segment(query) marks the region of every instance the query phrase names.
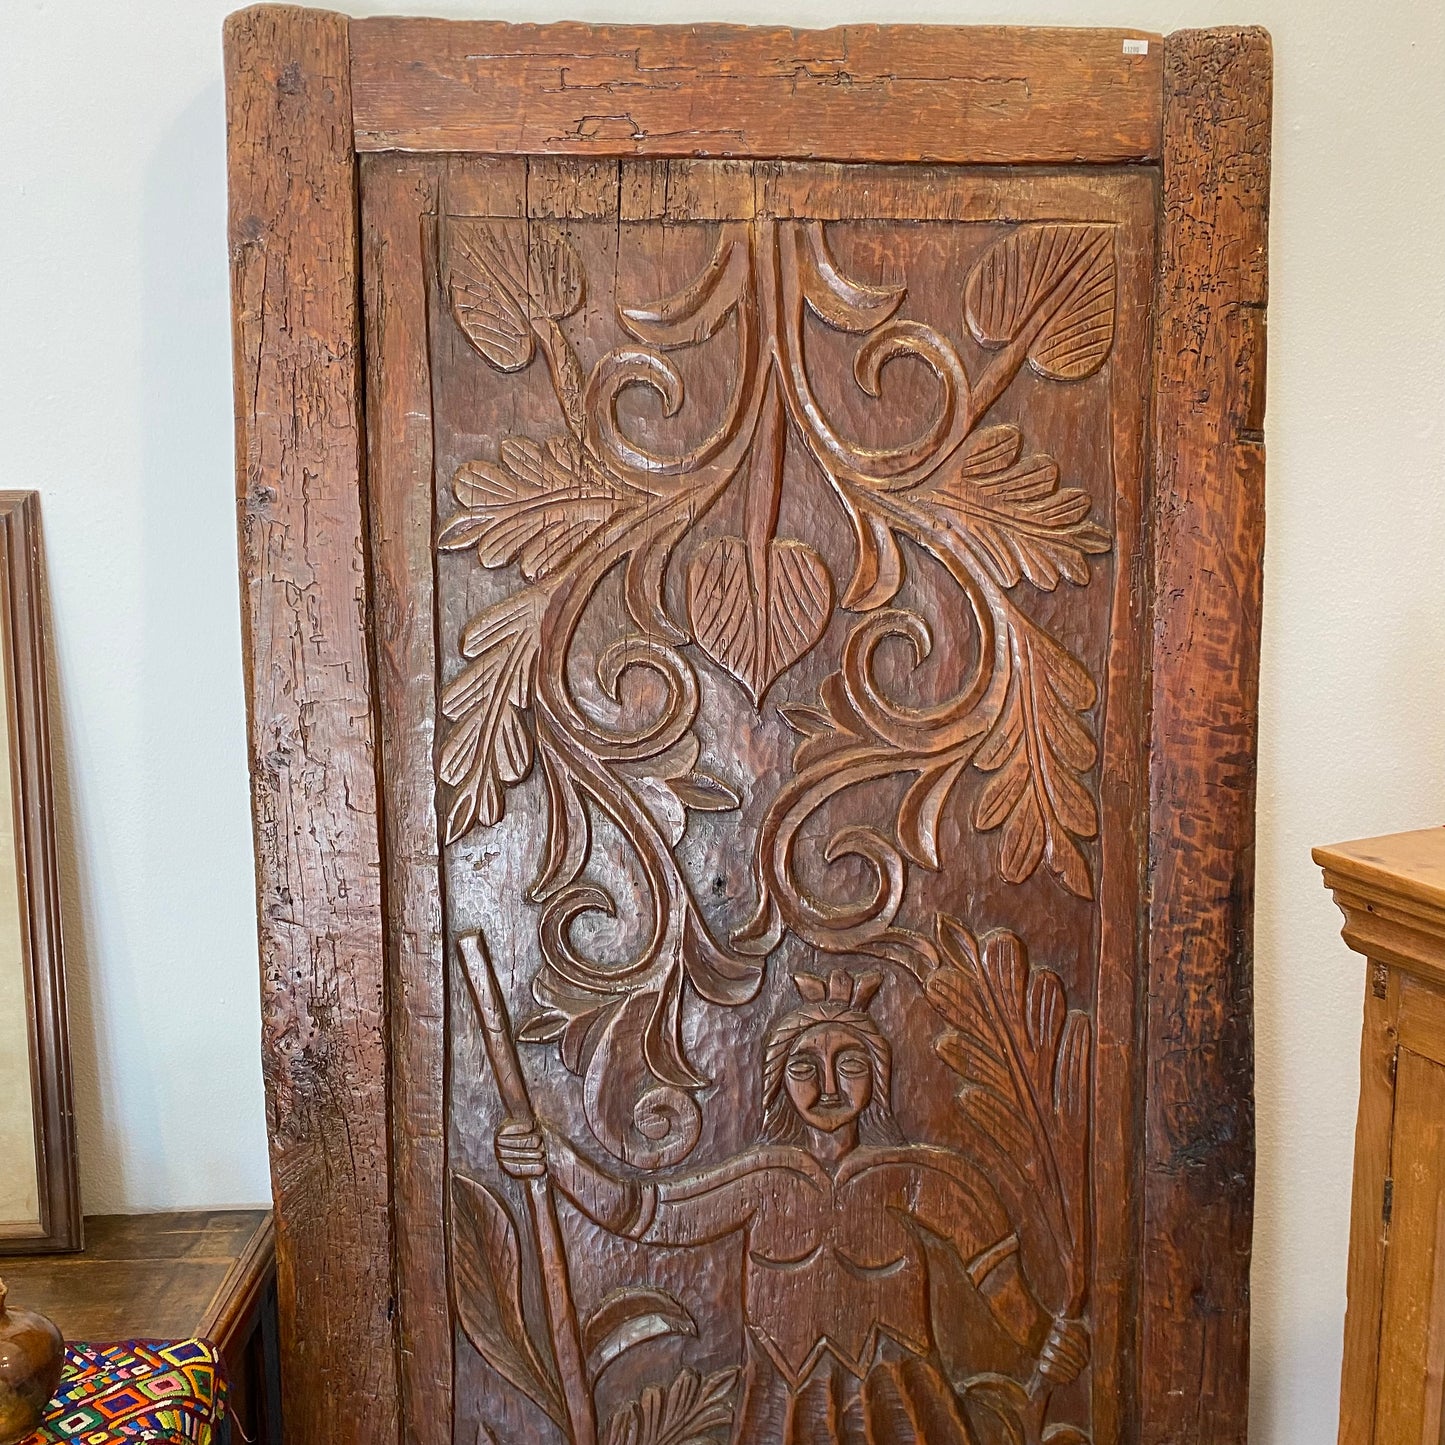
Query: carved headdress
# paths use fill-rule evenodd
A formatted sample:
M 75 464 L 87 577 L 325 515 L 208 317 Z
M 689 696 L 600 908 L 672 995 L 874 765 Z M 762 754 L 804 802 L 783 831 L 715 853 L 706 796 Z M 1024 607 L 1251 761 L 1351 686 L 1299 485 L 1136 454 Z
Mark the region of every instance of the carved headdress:
M 869 1009 L 883 979 L 877 970 L 853 974 L 836 967 L 827 976 L 799 973 L 792 976 L 802 1005 L 775 1021 L 765 1043 L 763 1070 L 763 1133 L 767 1138 L 781 1142 L 796 1142 L 802 1137 L 802 1125 L 783 1087 L 787 1062 L 799 1040 L 812 1029 L 826 1023 L 852 1032 L 868 1054 L 872 1068 L 872 1098 L 860 1121 L 862 1136 L 871 1142 L 899 1142 L 901 1137 L 891 1111 L 891 1047 Z

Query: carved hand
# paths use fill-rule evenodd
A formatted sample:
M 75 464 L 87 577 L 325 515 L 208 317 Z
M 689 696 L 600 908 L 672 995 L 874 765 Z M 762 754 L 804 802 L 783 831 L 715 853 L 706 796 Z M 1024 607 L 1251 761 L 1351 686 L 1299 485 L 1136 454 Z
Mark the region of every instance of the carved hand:
M 495 1140 L 495 1150 L 502 1169 L 513 1178 L 539 1178 L 547 1173 L 546 1145 L 540 1130 L 534 1126 L 508 1121 L 498 1130 Z
M 1090 1334 L 1085 1321 L 1060 1317 L 1053 1321 L 1039 1357 L 1038 1370 L 1040 1375 L 1056 1386 L 1066 1385 L 1078 1377 L 1088 1362 L 1090 1354 Z

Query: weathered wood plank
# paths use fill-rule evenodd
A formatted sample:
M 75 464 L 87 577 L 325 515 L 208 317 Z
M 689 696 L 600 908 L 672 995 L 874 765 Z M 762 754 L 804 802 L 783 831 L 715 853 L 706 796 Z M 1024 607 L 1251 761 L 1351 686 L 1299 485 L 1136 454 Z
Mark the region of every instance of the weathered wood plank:
M 432 560 L 432 452 L 426 282 L 419 217 L 435 210 L 435 164 L 409 158 L 371 156 L 362 165 L 362 238 L 367 364 L 368 493 L 383 797 L 392 1082 L 394 1214 L 403 1437 L 411 1445 L 445 1445 L 451 1434 L 452 1335 L 446 1278 L 444 1077 L 447 1022 L 433 763 L 436 670 Z
M 392 1326 L 390 1191 L 386 1105 L 386 1044 L 375 752 L 366 622 L 355 163 L 351 148 L 347 18 L 291 7 L 259 7 L 230 17 L 225 32 L 227 82 L 240 547 L 263 998 L 263 1048 L 275 1203 L 286 1417 L 291 1438 L 316 1445 L 396 1440 L 397 1382 Z
M 1107 29 L 1022 29 L 997 27 L 857 26 L 818 31 L 709 25 L 665 27 L 510 24 L 373 17 L 352 24 L 353 100 L 357 148 L 588 155 L 690 156 L 994 163 L 1135 162 L 1159 157 L 1162 42 L 1144 32 Z
M 1271 70 L 1270 41 L 1261 29 L 1180 32 L 1166 42 L 1162 253 L 1156 319 L 1156 601 L 1151 780 L 1151 949 L 1148 980 L 1140 1417 L 1144 1442 L 1244 1442 L 1247 1428 L 1248 1328 L 1253 1159 L 1252 936 L 1256 732 L 1263 525 L 1264 308 L 1266 297 Z

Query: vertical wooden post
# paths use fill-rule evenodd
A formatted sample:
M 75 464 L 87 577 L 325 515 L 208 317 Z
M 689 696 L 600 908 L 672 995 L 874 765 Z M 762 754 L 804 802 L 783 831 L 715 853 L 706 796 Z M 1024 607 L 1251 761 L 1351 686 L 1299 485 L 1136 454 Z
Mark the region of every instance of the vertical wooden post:
M 453 1333 L 447 1275 L 444 1080 L 446 1076 L 447 1011 L 434 772 L 436 660 L 432 558 L 433 521 L 431 381 L 427 347 L 427 276 L 420 217 L 436 209 L 435 165 L 425 158 L 373 154 L 361 160 L 361 242 L 367 388 L 368 517 L 382 792 L 392 1117 L 405 1125 L 392 1130 L 393 1217 L 402 1436 L 407 1445 L 446 1445 L 452 1438 Z
M 225 29 L 241 566 L 263 997 L 263 1047 L 276 1217 L 286 1427 L 297 1445 L 391 1445 L 398 1429 L 386 1097 L 385 1003 L 372 681 L 367 648 L 356 200 L 346 16 L 286 6 L 261 6 L 231 16 Z
M 1179 32 L 1166 40 L 1161 266 L 1156 314 L 1155 428 L 1156 558 L 1150 850 L 1150 956 L 1148 964 L 1140 1412 L 1142 1445 L 1223 1445 L 1246 1441 L 1253 1158 L 1252 933 L 1256 737 L 1263 518 L 1264 331 L 1271 98 L 1271 47 L 1262 29 Z

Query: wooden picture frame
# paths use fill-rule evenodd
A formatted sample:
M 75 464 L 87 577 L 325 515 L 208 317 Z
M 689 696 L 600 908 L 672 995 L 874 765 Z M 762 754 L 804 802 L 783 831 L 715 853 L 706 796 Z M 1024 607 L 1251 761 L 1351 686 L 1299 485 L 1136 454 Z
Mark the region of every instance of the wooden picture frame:
M 1151 414 L 1152 533 L 1137 576 L 1135 625 L 1152 637 L 1145 899 L 1148 939 L 1134 1032 L 1104 1042 L 1143 1059 L 1127 1142 L 1137 1150 L 1137 1187 L 1117 1212 L 1138 1259 L 1137 1293 L 1118 1312 L 1131 1341 L 1103 1431 L 1132 1445 L 1226 1445 L 1246 1437 L 1253 1154 L 1251 983 L 1255 752 L 1263 532 L 1263 415 L 1271 60 L 1269 37 L 1259 29 L 1144 32 L 883 27 L 817 33 L 714 26 L 663 28 L 364 19 L 282 5 L 232 15 L 226 33 L 239 517 L 264 1016 L 287 1418 L 299 1439 L 441 1445 L 452 1365 L 450 1321 L 416 1302 L 446 1298 L 440 1232 L 444 1131 L 435 1096 L 447 1010 L 437 897 L 402 877 L 436 840 L 433 797 L 406 784 L 384 810 L 377 775 L 430 744 L 435 674 L 406 648 L 377 647 L 374 617 L 392 638 L 431 623 L 425 601 L 397 593 L 417 521 L 390 511 L 397 498 L 367 494 L 367 459 L 425 452 L 426 385 L 414 377 L 368 414 L 365 369 L 421 298 L 380 296 L 372 247 L 390 243 L 358 226 L 363 156 L 468 152 L 605 158 L 690 155 L 1016 167 L 1151 168 L 1160 189 Z M 680 125 L 676 98 L 694 88 L 745 123 L 722 139 Z M 586 70 L 586 85 L 545 89 L 536 76 L 561 52 Z M 977 105 L 978 76 L 1026 77 L 1016 92 Z M 626 125 L 598 120 L 597 95 L 626 93 Z M 416 687 L 416 712 L 378 707 Z M 852 42 L 846 86 L 832 70 Z
M 0 492 L 0 627 L 8 740 L 9 800 L 15 848 L 15 965 L 23 977 L 35 1183 L 33 1214 L 0 1227 L 0 1254 L 79 1250 L 82 1234 L 59 910 L 47 689 L 43 557 L 37 492 Z

